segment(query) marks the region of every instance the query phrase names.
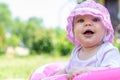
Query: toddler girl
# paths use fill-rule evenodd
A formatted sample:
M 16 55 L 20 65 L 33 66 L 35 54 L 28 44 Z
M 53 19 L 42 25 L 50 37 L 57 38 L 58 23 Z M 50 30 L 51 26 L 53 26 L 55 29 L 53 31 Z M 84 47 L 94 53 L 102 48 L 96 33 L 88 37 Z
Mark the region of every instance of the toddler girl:
M 54 75 L 53 78 L 50 76 L 50 78 L 45 76 L 44 75 L 42 79 L 39 80 L 56 80 L 55 77 L 61 77 L 58 75 L 66 74 L 68 75 L 68 79 L 74 79 L 74 76 L 79 75 L 86 72 L 95 70 L 99 70 L 103 69 L 110 68 L 120 67 L 120 55 L 118 50 L 117 47 L 113 46 L 112 43 L 114 39 L 114 31 L 111 22 L 109 13 L 107 9 L 103 6 L 99 4 L 92 0 L 87 0 L 79 4 L 75 7 L 71 13 L 68 18 L 67 33 L 68 31 L 67 37 L 70 41 L 76 45 L 72 52 L 71 57 L 67 65 L 61 70 Z
M 103 69 L 110 68 L 120 67 L 120 57 L 118 49 L 112 45 L 112 43 L 114 39 L 114 31 L 111 22 L 109 13 L 107 9 L 103 6 L 96 2 L 92 0 L 87 0 L 77 5 L 71 13 L 68 18 L 67 33 L 68 31 L 67 37 L 70 41 L 76 45 L 72 52 L 71 57 L 69 62 L 65 68 L 56 74 L 64 74 L 62 73 L 69 74 L 70 78 L 77 74 L 79 74 L 90 71 Z

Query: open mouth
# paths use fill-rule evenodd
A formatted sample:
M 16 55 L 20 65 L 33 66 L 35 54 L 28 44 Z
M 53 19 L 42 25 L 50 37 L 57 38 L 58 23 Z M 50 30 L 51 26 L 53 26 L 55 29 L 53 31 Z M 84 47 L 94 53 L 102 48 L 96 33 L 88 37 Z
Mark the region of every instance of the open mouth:
M 87 30 L 82 34 L 86 34 L 84 35 L 89 34 L 93 34 L 95 33 L 91 30 Z

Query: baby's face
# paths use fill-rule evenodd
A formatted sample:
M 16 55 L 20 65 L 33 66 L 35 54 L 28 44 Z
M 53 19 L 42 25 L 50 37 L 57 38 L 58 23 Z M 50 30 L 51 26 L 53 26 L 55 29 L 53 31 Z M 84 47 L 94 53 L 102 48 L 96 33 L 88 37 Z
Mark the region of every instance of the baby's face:
M 79 16 L 75 16 L 73 26 L 74 26 L 73 31 L 75 38 L 79 41 L 81 45 L 85 47 L 89 47 L 97 45 L 103 43 L 103 39 L 104 37 L 107 33 L 107 32 L 100 18 L 98 17 L 93 16 L 89 15 L 85 15 L 83 16 L 77 15 Z

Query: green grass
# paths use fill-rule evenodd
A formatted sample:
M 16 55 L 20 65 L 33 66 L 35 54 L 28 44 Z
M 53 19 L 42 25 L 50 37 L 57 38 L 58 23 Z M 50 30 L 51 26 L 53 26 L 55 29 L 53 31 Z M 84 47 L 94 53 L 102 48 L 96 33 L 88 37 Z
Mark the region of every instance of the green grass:
M 29 78 L 32 72 L 39 67 L 45 64 L 54 62 L 67 61 L 68 59 L 68 57 L 64 57 L 49 55 L 30 55 L 32 56 L 22 57 L 18 57 L 8 58 L 4 56 L 0 56 L 0 80 L 29 80 Z

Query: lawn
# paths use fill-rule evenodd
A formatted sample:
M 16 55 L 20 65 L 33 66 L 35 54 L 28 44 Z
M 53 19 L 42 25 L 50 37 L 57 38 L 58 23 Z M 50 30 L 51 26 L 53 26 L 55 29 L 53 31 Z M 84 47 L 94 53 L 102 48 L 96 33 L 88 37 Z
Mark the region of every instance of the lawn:
M 65 57 L 50 55 L 33 55 L 25 57 L 20 57 L 16 56 L 18 57 L 9 58 L 4 56 L 0 56 L 0 63 L 1 61 L 0 66 L 0 80 L 29 80 L 29 78 L 32 72 L 39 67 L 45 64 L 54 62 L 67 61 L 69 56 Z

